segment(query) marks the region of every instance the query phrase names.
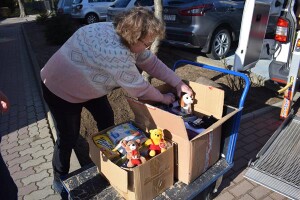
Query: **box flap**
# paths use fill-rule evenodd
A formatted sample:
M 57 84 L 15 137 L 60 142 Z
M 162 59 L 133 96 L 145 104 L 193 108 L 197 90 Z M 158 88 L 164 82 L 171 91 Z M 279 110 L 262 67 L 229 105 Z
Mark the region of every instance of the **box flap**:
M 87 141 L 89 145 L 89 154 L 91 159 L 96 166 L 97 166 L 99 171 L 101 171 L 100 158 L 99 152 L 99 148 L 95 145 L 92 138 L 92 137 L 97 134 L 94 134 L 94 135 L 87 137 Z
M 143 128 L 147 130 L 163 127 L 165 135 L 167 138 L 172 139 L 172 138 L 171 134 L 168 134 L 168 132 L 188 140 L 188 137 L 184 123 L 184 122 L 181 117 L 170 113 L 150 105 L 142 103 L 132 98 L 128 97 L 126 97 L 129 104 L 135 115 L 135 122 L 138 126 Z
M 109 181 L 109 182 L 120 190 L 124 192 L 127 192 L 128 188 L 128 172 L 125 170 L 116 165 L 108 159 L 107 159 L 103 153 L 99 151 L 100 153 L 100 159 L 101 167 L 101 171 Z
M 194 99 L 195 99 L 194 106 L 194 110 L 203 114 L 208 115 L 212 115 L 219 120 L 222 116 L 224 103 L 224 91 L 220 89 L 210 86 L 208 86 L 193 82 L 188 82 L 189 85 L 193 90 L 195 94 Z
M 223 90 L 213 87 L 190 81 L 184 81 L 193 89 L 194 93 L 194 100 L 193 109 L 196 113 L 200 113 L 206 115 L 212 115 L 219 120 L 222 116 L 224 103 L 224 98 L 225 94 Z M 166 84 L 165 84 L 155 87 L 163 93 L 171 92 L 175 92 L 173 88 Z
M 205 134 L 212 131 L 217 128 L 225 122 L 230 118 L 235 115 L 235 114 L 241 110 L 242 109 L 236 109 L 236 110 L 226 115 L 222 118 L 209 127 L 204 131 L 200 134 L 193 138 L 191 141 L 195 140 Z

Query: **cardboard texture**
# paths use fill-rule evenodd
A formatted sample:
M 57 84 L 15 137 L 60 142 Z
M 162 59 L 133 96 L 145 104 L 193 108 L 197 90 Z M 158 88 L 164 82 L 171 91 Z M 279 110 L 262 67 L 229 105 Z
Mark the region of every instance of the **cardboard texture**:
M 224 116 L 222 116 L 224 105 L 224 91 L 213 87 L 191 82 L 188 83 L 195 93 L 194 96 L 195 102 L 193 108 L 194 114 L 201 116 L 205 115 L 209 116 L 212 115 L 219 120 L 191 140 L 189 140 L 186 128 L 185 127 L 183 119 L 181 117 L 145 103 L 140 102 L 131 98 L 126 98 L 135 115 L 135 123 L 140 127 L 142 127 L 146 130 L 152 129 L 157 127 L 163 129 L 164 129 L 165 137 L 175 142 L 177 145 L 175 153 L 175 177 L 187 184 L 191 183 L 211 166 L 218 161 L 220 154 L 221 128 L 223 123 L 233 116 L 239 111 L 234 107 L 232 112 Z M 166 85 L 158 86 L 157 88 L 164 93 L 169 92 L 173 89 Z
M 113 127 L 109 128 L 98 133 L 94 134 L 89 137 L 88 141 L 90 149 L 90 156 L 93 161 L 97 166 L 99 170 L 106 178 L 110 183 L 125 199 L 134 200 L 149 200 L 154 198 L 158 195 L 163 192 L 168 188 L 173 185 L 174 181 L 174 147 L 172 146 L 167 149 L 167 151 L 160 154 L 152 158 L 145 163 L 139 166 L 129 169 L 124 169 L 118 166 L 105 157 L 105 156 L 94 143 L 92 138 L 98 134 L 104 133 Z M 142 129 L 142 127 L 136 126 Z

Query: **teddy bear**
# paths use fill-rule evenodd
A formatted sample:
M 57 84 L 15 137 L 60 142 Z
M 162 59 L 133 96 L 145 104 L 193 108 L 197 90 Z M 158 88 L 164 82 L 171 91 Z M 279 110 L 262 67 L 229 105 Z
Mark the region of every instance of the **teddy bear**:
M 150 139 L 148 139 L 145 143 L 146 146 L 149 146 L 149 155 L 152 157 L 162 152 L 166 151 L 167 145 L 166 141 L 164 139 L 164 135 L 162 130 L 160 129 L 153 129 L 149 131 L 150 133 Z
M 126 156 L 128 160 L 127 167 L 131 168 L 132 167 L 140 165 L 146 162 L 146 159 L 142 156 L 140 155 L 139 148 L 141 144 L 140 138 L 135 140 L 128 140 L 130 141 L 123 140 L 122 143 L 123 148 L 126 150 Z
M 140 144 L 141 143 L 145 142 L 148 138 L 142 133 L 138 131 L 130 131 L 131 135 L 129 135 L 125 137 L 118 143 L 114 149 L 112 149 L 113 152 L 117 152 L 117 151 L 121 153 L 123 155 L 127 154 L 126 153 L 125 149 L 124 149 L 122 144 L 124 140 L 128 141 L 138 139 L 140 140 Z

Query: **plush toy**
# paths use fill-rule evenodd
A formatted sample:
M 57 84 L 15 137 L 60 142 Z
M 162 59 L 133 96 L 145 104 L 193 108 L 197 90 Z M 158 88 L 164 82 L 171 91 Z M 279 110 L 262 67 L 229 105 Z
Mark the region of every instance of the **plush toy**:
M 126 153 L 125 148 L 124 150 L 123 143 L 125 139 L 127 141 L 139 139 L 140 141 L 140 143 L 144 143 L 148 138 L 142 133 L 138 131 L 133 131 L 132 130 L 131 135 L 127 136 L 120 141 L 112 151 L 116 152 L 117 151 L 121 153 L 123 155 L 127 154 Z
M 150 139 L 148 139 L 145 143 L 146 146 L 149 146 L 149 151 L 150 149 L 149 155 L 152 157 L 162 152 L 166 151 L 166 149 L 167 145 L 165 140 L 164 139 L 164 135 L 162 130 L 160 129 L 154 129 L 149 131 L 150 133 Z
M 192 109 L 193 97 L 189 96 L 188 94 L 184 94 L 184 96 L 183 94 L 180 100 L 181 111 L 185 113 L 186 114 L 190 114 L 192 113 Z
M 125 140 L 122 141 L 122 145 L 126 151 L 127 153 L 127 158 L 128 160 L 127 167 L 133 167 L 142 164 L 146 162 L 146 159 L 142 156 L 141 156 L 139 151 L 140 143 L 140 139 L 135 139 L 137 140 L 131 140 L 127 141 Z

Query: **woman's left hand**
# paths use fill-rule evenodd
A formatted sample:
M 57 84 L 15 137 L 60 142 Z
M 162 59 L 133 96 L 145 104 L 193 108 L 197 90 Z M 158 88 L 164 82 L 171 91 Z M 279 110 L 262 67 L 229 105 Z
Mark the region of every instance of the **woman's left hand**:
M 177 84 L 176 88 L 178 97 L 182 96 L 181 95 L 181 93 L 186 93 L 190 96 L 193 97 L 193 92 L 191 88 L 182 81 L 178 84 Z
M 173 103 L 174 103 L 175 99 L 175 95 L 171 93 L 166 93 L 168 94 L 163 94 L 163 98 L 162 103 L 166 104 L 164 105 L 169 105 Z
M 10 106 L 9 100 L 8 99 L 5 94 L 0 91 L 0 110 L 1 114 L 3 112 L 7 112 Z

